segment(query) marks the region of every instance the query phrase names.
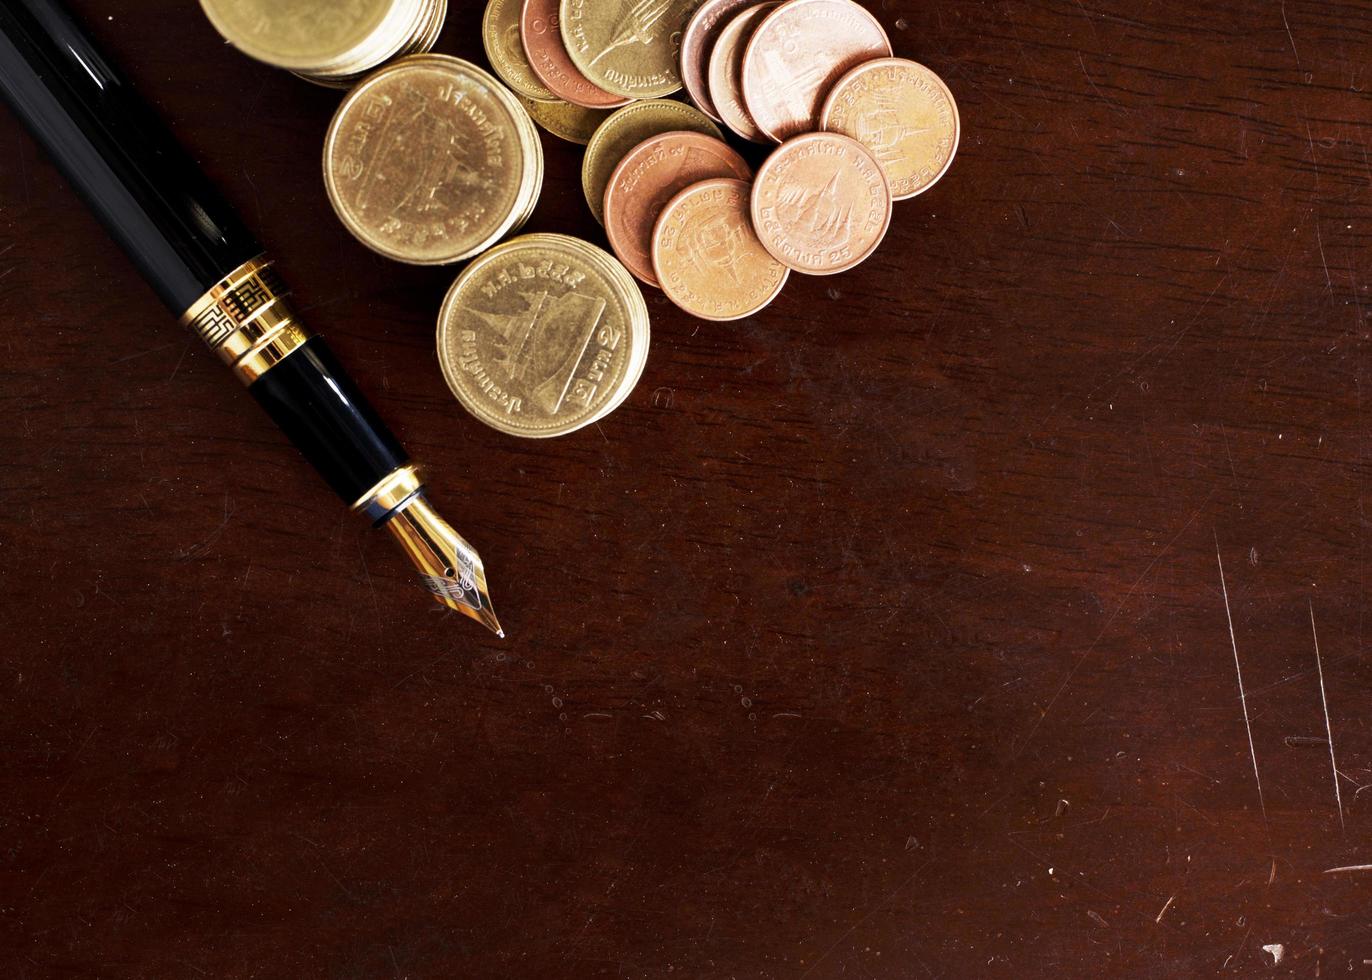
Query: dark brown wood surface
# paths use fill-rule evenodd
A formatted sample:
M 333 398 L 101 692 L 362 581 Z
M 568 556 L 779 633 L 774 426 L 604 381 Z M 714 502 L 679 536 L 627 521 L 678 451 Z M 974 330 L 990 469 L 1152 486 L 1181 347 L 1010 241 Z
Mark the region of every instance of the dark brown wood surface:
M 550 443 L 515 441 L 473 423 L 447 393 L 434 354 L 434 316 L 453 271 L 407 269 L 366 253 L 333 219 L 319 178 L 319 146 L 338 96 L 250 62 L 222 44 L 190 0 L 81 0 L 74 5 L 277 254 L 304 308 L 430 471 L 438 499 L 486 558 L 507 642 L 430 606 L 390 542 L 349 517 L 216 361 L 176 326 L 11 117 L 0 116 L 0 975 L 17 978 L 827 978 L 1372 976 L 1372 870 L 1330 870 L 1372 864 L 1372 674 L 1365 642 L 1369 456 L 1363 390 L 1370 340 L 1372 6 L 1366 3 L 1023 0 L 871 3 L 898 50 L 945 75 L 963 110 L 963 148 L 949 176 L 927 196 L 900 205 L 886 246 L 866 267 L 832 279 L 795 278 L 772 310 L 735 326 L 694 322 L 651 293 L 654 344 L 643 383 L 623 410 L 589 431 Z M 548 180 L 531 227 L 601 239 L 579 192 L 580 149 L 547 138 Z M 479 59 L 480 4 L 455 4 L 439 50 Z

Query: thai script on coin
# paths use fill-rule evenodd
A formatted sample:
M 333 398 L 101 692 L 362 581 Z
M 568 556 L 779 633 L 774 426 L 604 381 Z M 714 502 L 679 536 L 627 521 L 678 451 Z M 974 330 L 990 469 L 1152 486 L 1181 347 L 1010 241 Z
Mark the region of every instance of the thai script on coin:
M 681 131 L 665 133 L 648 139 L 629 152 L 614 171 L 605 194 L 604 209 L 606 231 L 615 253 L 634 275 L 649 285 L 657 286 L 651 255 L 654 226 L 664 207 L 680 191 L 691 184 L 713 177 L 733 177 L 746 180 L 751 177 L 751 170 L 739 154 L 722 141 L 698 133 Z
M 525 0 L 521 16 L 521 37 L 531 69 L 541 82 L 558 98 L 571 104 L 594 109 L 616 108 L 628 103 L 629 99 L 609 92 L 597 86 L 580 72 L 570 58 L 563 41 L 559 24 L 558 0 Z
M 760 168 L 754 184 L 751 209 L 754 227 L 762 243 L 773 256 L 796 271 L 816 275 L 830 275 L 850 269 L 869 257 L 884 238 L 892 216 L 892 197 L 881 167 L 866 148 L 852 138 L 832 133 L 809 133 L 794 138 L 777 149 Z
M 920 194 L 942 178 L 952 164 L 960 140 L 960 121 L 956 103 L 949 89 L 936 74 L 924 66 L 908 60 L 892 58 L 872 61 L 853 69 L 840 80 L 826 100 L 822 115 L 823 129 L 855 138 L 869 149 L 883 167 L 895 199 L 900 200 Z
M 439 320 L 438 351 L 445 378 L 462 405 L 477 419 L 509 435 L 540 438 L 566 434 L 599 420 L 623 402 L 641 377 L 649 343 L 648 313 L 641 292 L 622 266 L 602 250 L 569 236 L 542 234 L 515 239 L 484 254 L 463 271 L 446 297 Z
M 750 185 L 744 181 L 723 177 L 697 183 L 678 193 L 662 212 L 654 231 L 653 262 L 663 291 L 678 307 L 701 318 L 722 321 L 739 319 L 760 311 L 775 299 L 787 281 L 791 270 L 766 251 L 753 230 L 750 215 Z
M 677 63 L 680 38 L 688 19 L 699 0 L 560 0 L 560 31 L 571 60 L 588 79 L 605 90 L 628 98 L 657 98 L 673 93 L 682 86 Z
M 772 139 L 779 142 L 797 134 L 818 129 L 823 99 L 842 75 L 862 62 L 892 55 L 891 43 L 877 19 L 852 0 L 788 0 L 768 15 L 758 26 L 750 39 L 743 59 L 741 84 L 745 106 L 756 125 Z
M 413 264 L 443 264 L 467 258 L 488 247 L 525 220 L 535 204 L 542 179 L 543 154 L 531 121 L 514 96 L 490 75 L 468 62 L 438 54 L 408 58 L 376 73 L 351 93 L 337 112 L 327 136 L 324 157 L 325 180 L 330 199 L 341 220 L 359 240 L 382 255 Z
M 603 224 L 603 198 L 614 170 L 628 152 L 648 138 L 668 131 L 693 131 L 722 140 L 722 134 L 716 125 L 699 110 L 677 101 L 661 99 L 634 103 L 616 111 L 597 129 L 587 148 L 582 167 L 582 186 L 589 206 L 597 221 Z

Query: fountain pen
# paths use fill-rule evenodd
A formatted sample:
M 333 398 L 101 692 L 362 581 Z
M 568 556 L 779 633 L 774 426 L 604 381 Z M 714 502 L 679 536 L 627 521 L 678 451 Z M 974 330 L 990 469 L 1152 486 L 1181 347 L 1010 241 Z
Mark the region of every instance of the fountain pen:
M 176 316 L 212 348 L 341 498 L 376 527 L 386 527 L 418 568 L 423 585 L 444 605 L 475 619 L 503 637 L 488 594 L 484 566 L 478 554 L 431 506 L 418 469 L 319 336 L 312 336 L 291 310 L 288 291 L 256 239 L 125 78 L 57 0 L 0 0 L 0 93 Z

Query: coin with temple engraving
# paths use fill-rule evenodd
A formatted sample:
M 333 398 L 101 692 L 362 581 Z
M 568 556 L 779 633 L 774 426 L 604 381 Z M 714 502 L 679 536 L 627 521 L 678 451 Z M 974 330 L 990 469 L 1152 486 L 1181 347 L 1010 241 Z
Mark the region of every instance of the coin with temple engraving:
M 671 100 L 650 100 L 634 103 L 615 112 L 598 128 L 587 146 L 582 169 L 582 185 L 589 207 L 599 223 L 604 224 L 603 207 L 604 194 L 616 166 L 629 151 L 649 137 L 670 131 L 691 130 L 722 140 L 722 134 L 714 123 L 699 110 L 683 103 Z
M 779 261 L 797 271 L 814 275 L 830 275 L 853 268 L 872 254 L 883 239 L 890 224 L 893 208 L 889 186 L 879 163 L 863 145 L 846 136 L 832 133 L 809 133 L 794 138 L 780 146 L 760 168 L 753 186 L 751 209 L 754 228 L 765 248 Z
M 610 92 L 633 99 L 657 98 L 671 94 L 681 87 L 678 60 L 680 39 L 689 17 L 701 0 L 560 0 L 560 24 L 563 41 L 573 63 L 594 84 Z
M 244 54 L 278 67 L 301 71 L 327 71 L 364 57 L 367 50 L 393 35 L 402 18 L 418 10 L 419 3 L 390 0 L 201 0 L 203 9 L 215 28 Z
M 708 60 L 707 75 L 709 90 L 716 109 L 724 123 L 740 136 L 753 142 L 766 143 L 769 138 L 754 122 L 744 103 L 741 85 L 742 65 L 747 43 L 759 23 L 781 3 L 775 2 L 758 4 L 734 16 L 719 33 Z
M 571 104 L 593 109 L 615 108 L 627 104 L 629 99 L 609 92 L 597 86 L 579 71 L 568 55 L 559 26 L 558 0 L 524 0 L 521 16 L 521 38 L 531 69 L 540 81 L 558 98 Z
M 741 87 L 746 108 L 756 125 L 776 142 L 819 128 L 823 99 L 842 76 L 862 62 L 892 56 L 890 41 L 878 20 L 852 0 L 787 0 L 760 23 L 747 45 L 742 64 Z
M 324 174 L 330 200 L 343 223 L 361 242 L 382 255 L 413 264 L 436 265 L 463 260 L 492 245 L 528 218 L 542 183 L 543 155 L 532 121 L 515 97 L 491 75 L 467 62 L 441 54 L 408 57 L 372 75 L 348 96 L 333 119 L 325 143 Z
M 652 257 L 663 292 L 680 308 L 703 319 L 722 321 L 739 319 L 760 311 L 774 300 L 787 281 L 791 269 L 776 260 L 762 245 L 753 230 L 750 215 L 750 185 L 745 181 L 727 178 L 702 181 L 680 192 L 664 209 L 655 227 Z
M 485 253 L 463 271 L 447 295 L 440 315 L 437 338 L 438 354 L 446 381 L 465 409 L 482 422 L 509 435 L 538 439 L 567 434 L 605 417 L 626 399 L 642 375 L 650 338 L 648 310 L 638 286 L 614 257 L 587 243 L 564 235 L 540 234 L 520 237 Z
M 709 57 L 721 32 L 733 17 L 755 3 L 755 0 L 704 0 L 692 15 L 683 33 L 680 48 L 680 72 L 684 88 L 694 104 L 717 122 L 723 122 L 711 98 L 708 76 Z
M 522 12 L 522 0 L 489 0 L 483 20 L 483 45 L 495 73 L 518 95 L 526 99 L 547 100 L 555 98 L 554 94 L 540 81 L 531 68 L 521 39 L 520 20 Z
M 826 100 L 822 115 L 822 129 L 851 136 L 866 146 L 881 163 L 896 201 L 913 197 L 932 187 L 950 168 L 960 141 L 960 118 L 953 95 L 936 73 L 913 61 L 895 58 L 871 61 L 852 70 L 839 81 Z
M 715 177 L 751 178 L 751 169 L 739 154 L 720 140 L 694 132 L 676 131 L 649 138 L 628 153 L 615 169 L 605 193 L 604 210 L 606 232 L 615 253 L 634 275 L 649 285 L 659 285 L 652 264 L 652 244 L 655 224 L 664 207 L 678 192 L 699 181 Z

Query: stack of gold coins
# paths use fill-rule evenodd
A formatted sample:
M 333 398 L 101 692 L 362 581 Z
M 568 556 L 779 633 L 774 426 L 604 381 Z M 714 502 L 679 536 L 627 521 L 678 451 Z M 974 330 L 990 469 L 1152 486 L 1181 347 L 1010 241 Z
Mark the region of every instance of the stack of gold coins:
M 473 64 L 450 56 L 430 54 L 407 57 L 373 74 L 353 90 L 337 111 L 325 141 L 324 174 L 329 197 L 341 221 L 364 245 L 389 258 L 416 265 L 442 265 L 470 259 L 523 225 L 537 203 L 543 180 L 544 159 L 537 133 L 524 107 L 501 83 Z
M 636 386 L 645 366 L 650 337 L 648 310 L 638 286 L 620 263 L 601 249 L 565 235 L 537 234 L 521 237 L 494 248 L 472 262 L 457 279 L 443 305 L 436 339 L 444 376 L 459 402 L 477 419 L 506 434 L 529 438 L 561 436 L 597 422 L 620 406 Z
M 446 18 L 447 0 L 200 0 L 207 16 L 225 39 L 250 57 L 293 72 L 310 81 L 339 88 L 350 87 L 368 72 L 396 58 L 432 50 Z

